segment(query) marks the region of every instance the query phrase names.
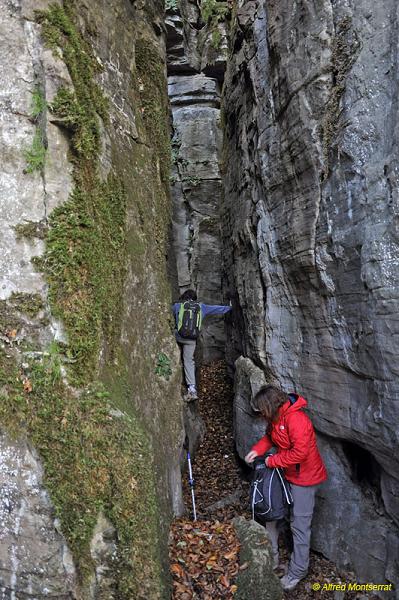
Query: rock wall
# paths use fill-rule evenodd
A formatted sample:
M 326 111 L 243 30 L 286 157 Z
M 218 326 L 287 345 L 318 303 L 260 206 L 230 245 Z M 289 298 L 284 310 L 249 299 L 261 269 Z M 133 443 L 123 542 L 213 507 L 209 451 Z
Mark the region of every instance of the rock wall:
M 398 95 L 397 50 L 398 5 L 392 0 L 382 5 L 369 0 L 329 2 L 239 0 L 235 7 L 223 100 L 225 119 L 225 184 L 223 229 L 226 293 L 235 298 L 236 331 L 232 335 L 230 361 L 241 355 L 288 391 L 296 389 L 308 398 L 313 423 L 323 435 L 323 449 L 330 476 L 319 501 L 313 546 L 340 564 L 355 568 L 359 578 L 398 582 L 399 469 L 398 449 L 398 363 L 396 353 L 398 294 L 398 191 L 397 101 Z M 237 386 L 238 414 L 250 414 L 248 384 L 254 373 L 240 362 L 241 384 Z M 247 449 L 242 439 L 238 441 L 242 456 Z
M 188 0 L 183 0 L 176 9 L 170 9 L 166 16 L 167 36 L 168 86 L 173 120 L 172 156 L 173 160 L 171 183 L 173 208 L 172 225 L 173 246 L 177 264 L 176 296 L 191 287 L 196 289 L 199 299 L 210 304 L 219 304 L 223 302 L 221 279 L 222 266 L 220 232 L 220 212 L 222 193 L 220 165 L 222 136 L 220 117 L 220 97 L 225 65 L 226 37 L 221 23 L 221 37 L 217 50 L 212 44 L 212 33 L 208 25 L 202 21 L 199 5 Z M 202 358 L 205 362 L 223 356 L 225 341 L 224 326 L 220 319 L 206 319 L 201 337 L 201 348 Z
M 165 260 L 170 219 L 169 182 L 170 151 L 162 0 L 123 2 L 1 0 L 0 114 L 2 255 L 0 297 L 1 491 L 0 582 L 1 598 L 34 598 L 48 594 L 58 598 L 159 598 L 168 596 L 167 534 L 170 518 L 182 510 L 179 460 L 183 436 L 179 359 L 170 325 L 170 293 Z

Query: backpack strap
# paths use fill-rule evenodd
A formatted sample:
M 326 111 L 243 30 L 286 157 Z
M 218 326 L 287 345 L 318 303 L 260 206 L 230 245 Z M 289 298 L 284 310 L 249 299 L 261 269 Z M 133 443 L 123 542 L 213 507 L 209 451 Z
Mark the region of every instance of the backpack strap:
M 179 308 L 178 317 L 177 328 L 178 332 L 180 330 L 182 326 L 183 318 L 185 307 L 185 303 L 181 303 Z

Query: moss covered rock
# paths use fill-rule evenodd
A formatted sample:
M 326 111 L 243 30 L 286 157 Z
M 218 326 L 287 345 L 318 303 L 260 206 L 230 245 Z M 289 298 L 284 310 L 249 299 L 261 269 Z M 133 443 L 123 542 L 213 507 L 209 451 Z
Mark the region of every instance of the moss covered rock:
M 234 523 L 241 546 L 240 551 L 240 564 L 248 563 L 248 567 L 239 573 L 237 581 L 238 589 L 234 597 L 238 600 L 277 600 L 282 599 L 282 589 L 279 581 L 273 570 L 273 559 L 271 545 L 264 527 L 254 521 L 249 521 L 242 517 L 234 519 Z
M 12 33 L 5 41 L 5 56 L 8 60 L 16 39 L 25 53 L 20 52 L 28 81 L 34 79 L 38 83 L 25 93 L 26 128 L 33 140 L 39 128 L 47 149 L 39 169 L 25 169 L 27 140 L 21 144 L 20 170 L 7 163 L 17 190 L 22 177 L 27 190 L 25 204 L 36 202 L 34 211 L 14 211 L 10 229 L 10 246 L 32 258 L 29 283 L 14 260 L 11 291 L 2 299 L 0 365 L 1 425 L 15 441 L 25 440 L 39 459 L 27 469 L 36 478 L 37 463 L 43 467 L 38 494 L 47 494 L 53 510 L 46 522 L 47 529 L 56 531 L 58 566 L 50 569 L 44 548 L 37 553 L 28 530 L 19 529 L 20 544 L 26 549 L 15 560 L 8 550 L 10 579 L 3 584 L 12 593 L 23 589 L 23 575 L 37 567 L 34 594 L 49 589 L 69 590 L 79 598 L 157 599 L 169 597 L 167 534 L 170 517 L 181 509 L 179 460 L 182 430 L 179 359 L 170 327 L 170 294 L 166 263 L 169 220 L 169 178 L 168 109 L 163 44 L 152 24 L 162 13 L 161 1 L 149 2 L 150 10 L 122 2 L 67 1 L 56 3 L 40 2 L 40 10 L 33 13 L 28 2 L 21 14 L 7 15 Z M 16 492 L 30 522 L 39 523 L 31 492 L 17 484 Z M 30 106 L 37 89 L 42 91 L 33 117 Z M 68 570 L 61 560 L 68 549 Z M 68 185 L 61 194 L 66 172 Z

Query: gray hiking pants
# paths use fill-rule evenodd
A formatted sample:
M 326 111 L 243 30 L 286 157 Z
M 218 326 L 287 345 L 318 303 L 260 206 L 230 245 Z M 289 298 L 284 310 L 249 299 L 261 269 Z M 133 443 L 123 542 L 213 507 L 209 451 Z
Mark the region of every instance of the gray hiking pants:
M 195 367 L 194 356 L 196 345 L 196 340 L 190 340 L 182 338 L 176 334 L 176 338 L 182 350 L 182 354 L 184 371 L 185 378 L 187 386 L 196 386 L 195 371 Z
M 291 577 L 300 579 L 306 576 L 308 570 L 311 532 L 311 525 L 315 501 L 315 493 L 320 485 L 308 486 L 300 486 L 291 484 L 291 490 L 294 502 L 290 517 L 290 526 L 293 538 L 293 551 L 291 555 L 288 572 Z M 277 564 L 278 558 L 278 523 L 274 521 L 266 523 L 266 528 L 271 539 L 272 546 L 275 564 Z
M 311 524 L 313 515 L 315 500 L 315 495 L 319 485 L 307 486 L 300 486 L 291 484 L 291 489 L 294 503 L 290 518 L 290 525 L 293 538 L 293 552 L 290 559 L 288 574 L 295 578 L 302 578 L 306 576 L 308 570 L 311 532 Z

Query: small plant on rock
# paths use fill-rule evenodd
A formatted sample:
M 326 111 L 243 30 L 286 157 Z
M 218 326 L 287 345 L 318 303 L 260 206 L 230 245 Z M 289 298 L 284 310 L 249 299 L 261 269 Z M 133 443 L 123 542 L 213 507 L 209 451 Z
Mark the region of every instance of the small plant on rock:
M 156 374 L 162 377 L 168 381 L 172 373 L 171 364 L 170 360 L 168 356 L 162 352 L 159 352 L 157 359 L 157 365 L 155 371 Z
M 179 7 L 178 4 L 178 0 L 165 0 L 165 10 L 168 11 L 177 11 Z
M 208 26 L 212 36 L 212 46 L 217 50 L 220 46 L 222 37 L 218 27 L 219 23 L 225 20 L 230 12 L 230 8 L 228 2 L 224 0 L 219 1 L 217 0 L 201 0 L 200 8 L 202 21 Z
M 37 85 L 32 93 L 30 113 L 30 117 L 36 122 L 42 113 L 43 114 L 47 106 L 45 98 L 43 92 Z
M 40 130 L 37 129 L 34 136 L 31 147 L 25 151 L 25 157 L 27 164 L 25 171 L 27 173 L 32 173 L 36 171 L 42 171 L 44 168 L 46 153 L 46 148 L 44 144 L 42 135 Z

